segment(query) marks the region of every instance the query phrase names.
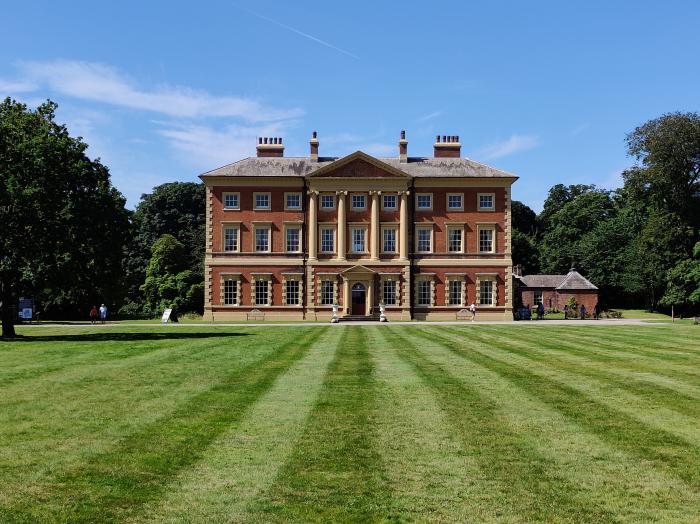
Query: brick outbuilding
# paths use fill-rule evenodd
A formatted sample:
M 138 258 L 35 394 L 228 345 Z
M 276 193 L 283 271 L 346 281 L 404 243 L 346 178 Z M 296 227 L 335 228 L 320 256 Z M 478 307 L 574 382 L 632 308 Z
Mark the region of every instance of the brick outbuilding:
M 542 302 L 547 309 L 563 310 L 565 306 L 573 295 L 579 307 L 582 303 L 592 313 L 598 301 L 598 288 L 573 268 L 565 275 L 517 275 L 517 268 L 514 267 L 514 280 L 515 302 L 518 306 L 527 306 L 534 307 Z

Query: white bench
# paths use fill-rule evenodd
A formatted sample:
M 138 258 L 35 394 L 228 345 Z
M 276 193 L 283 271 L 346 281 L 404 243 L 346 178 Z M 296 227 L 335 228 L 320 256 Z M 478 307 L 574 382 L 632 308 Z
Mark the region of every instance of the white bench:
M 264 321 L 265 317 L 265 313 L 257 309 L 254 309 L 247 313 L 247 320 L 250 321 L 252 320 L 257 321 Z

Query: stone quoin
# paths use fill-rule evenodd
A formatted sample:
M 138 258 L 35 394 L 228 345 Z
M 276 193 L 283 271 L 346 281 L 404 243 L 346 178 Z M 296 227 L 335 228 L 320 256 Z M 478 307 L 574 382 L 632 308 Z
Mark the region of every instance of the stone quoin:
M 477 305 L 480 319 L 512 319 L 511 188 L 517 176 L 460 156 L 459 136 L 437 136 L 432 157 L 409 157 L 405 131 L 401 132 L 397 157 L 377 158 L 360 151 L 339 158 L 319 156 L 319 134 L 312 132 L 309 157 L 285 157 L 283 141 L 278 137 L 260 137 L 257 142 L 257 155 L 202 174 L 206 192 L 205 318 L 209 320 L 245 320 L 252 309 L 261 310 L 267 320 L 331 320 L 334 304 L 339 304 L 338 317 L 379 317 L 379 304 L 384 304 L 386 319 L 454 319 L 458 311 L 472 303 Z

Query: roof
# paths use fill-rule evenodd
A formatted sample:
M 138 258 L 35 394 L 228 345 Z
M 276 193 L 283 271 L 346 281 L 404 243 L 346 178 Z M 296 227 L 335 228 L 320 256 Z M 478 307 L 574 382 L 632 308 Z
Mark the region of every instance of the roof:
M 309 157 L 250 157 L 201 174 L 200 177 L 304 177 L 347 157 L 319 157 L 319 161 L 311 161 Z M 434 177 L 447 178 L 451 177 L 460 178 L 466 177 L 483 178 L 508 178 L 517 179 L 515 175 L 472 160 L 467 158 L 451 158 L 409 157 L 406 163 L 402 163 L 398 157 L 376 159 L 396 169 L 413 177 Z
M 567 275 L 528 275 L 518 277 L 525 287 L 534 288 L 552 288 L 558 290 L 597 290 L 598 288 L 574 269 L 572 268 Z

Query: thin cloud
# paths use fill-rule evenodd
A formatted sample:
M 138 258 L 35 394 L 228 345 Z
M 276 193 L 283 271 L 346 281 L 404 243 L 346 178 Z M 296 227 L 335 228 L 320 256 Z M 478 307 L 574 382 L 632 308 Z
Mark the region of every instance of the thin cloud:
M 3 98 L 8 95 L 19 93 L 31 92 L 37 90 L 37 85 L 31 82 L 25 81 L 11 81 L 0 79 L 0 96 Z
M 425 122 L 434 118 L 441 116 L 444 112 L 440 110 L 438 110 L 425 115 L 415 120 L 415 122 L 420 123 Z
M 533 149 L 539 145 L 539 137 L 534 135 L 513 135 L 504 141 L 487 146 L 480 151 L 480 157 L 486 160 L 491 160 L 505 157 L 517 153 Z
M 588 123 L 584 123 L 575 127 L 571 132 L 571 136 L 576 136 L 582 133 L 588 129 L 589 128 L 589 124 Z
M 259 13 L 236 5 L 237 8 L 254 16 L 288 30 L 303 37 L 329 48 L 337 51 L 358 60 L 361 59 L 357 55 L 307 33 L 278 21 L 270 18 Z
M 265 107 L 256 100 L 235 96 L 215 96 L 203 91 L 181 86 L 164 86 L 149 90 L 138 87 L 134 81 L 114 68 L 104 64 L 79 61 L 58 60 L 51 62 L 20 62 L 19 67 L 25 78 L 24 83 L 45 86 L 58 93 L 80 99 L 105 103 L 123 107 L 159 113 L 172 117 L 200 118 L 205 117 L 237 117 L 253 122 L 273 121 L 296 117 L 303 113 L 298 109 L 281 110 Z

